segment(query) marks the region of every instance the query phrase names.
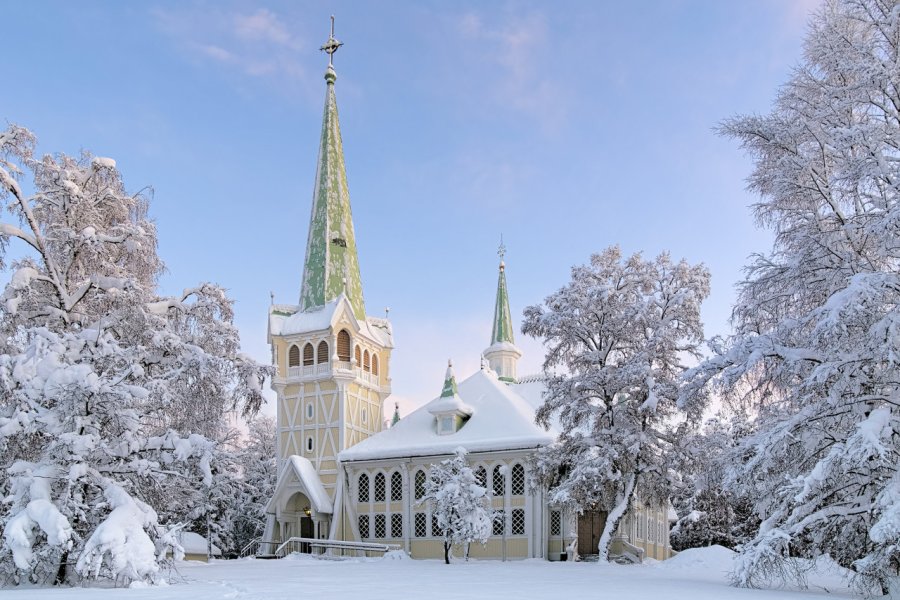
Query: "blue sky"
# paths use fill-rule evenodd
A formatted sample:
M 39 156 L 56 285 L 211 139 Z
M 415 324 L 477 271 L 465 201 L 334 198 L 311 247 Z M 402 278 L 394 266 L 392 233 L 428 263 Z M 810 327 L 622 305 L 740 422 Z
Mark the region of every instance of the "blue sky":
M 267 362 L 266 313 L 270 290 L 283 304 L 298 300 L 325 86 L 322 77 L 327 60 L 317 49 L 327 39 L 330 14 L 337 15 L 336 36 L 346 44 L 335 56 L 339 109 L 367 311 L 379 317 L 389 305 L 397 343 L 392 366 L 393 390 L 404 411 L 439 394 L 447 357 L 452 357 L 459 377 L 474 371 L 490 337 L 499 235 L 505 236 L 512 311 L 518 322 L 525 305 L 536 303 L 567 281 L 570 267 L 611 244 L 652 256 L 664 250 L 710 267 L 713 291 L 703 310 L 708 335 L 725 333 L 735 287 L 748 254 L 768 248 L 770 235 L 756 229 L 747 206 L 756 199 L 743 188 L 752 164 L 733 141 L 715 136 L 714 125 L 735 113 L 764 113 L 801 55 L 807 17 L 819 0 L 471 2 L 5 2 L 0 54 L 4 59 L 0 119 L 28 127 L 39 137 L 39 152 L 77 153 L 83 148 L 116 159 L 129 189 L 154 188 L 151 215 L 159 225 L 159 252 L 169 267 L 161 289 L 169 294 L 208 279 L 230 289 L 245 352 Z M 521 374 L 540 370 L 540 343 L 519 337 Z

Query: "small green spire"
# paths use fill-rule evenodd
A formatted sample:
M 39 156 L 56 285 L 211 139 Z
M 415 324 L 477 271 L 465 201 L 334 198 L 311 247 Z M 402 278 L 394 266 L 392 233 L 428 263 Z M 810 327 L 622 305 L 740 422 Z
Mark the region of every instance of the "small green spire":
M 345 293 L 358 320 L 365 320 L 364 301 L 353 224 L 334 86 L 336 75 L 331 60 L 340 43 L 333 39 L 333 33 L 323 50 L 329 53 L 330 61 L 325 74 L 326 86 L 326 97 L 306 253 L 300 298 L 301 311 L 321 306 Z
M 399 403 L 395 401 L 395 408 L 392 419 L 391 424 L 391 428 L 399 422 L 401 418 L 399 412 Z
M 448 360 L 448 367 L 445 376 L 445 378 L 441 395 L 442 398 L 451 397 L 458 395 L 458 388 L 452 368 L 452 362 Z
M 505 264 L 502 259 L 499 266 L 499 274 L 492 331 L 491 345 L 503 342 L 514 344 L 514 338 L 511 314 L 509 306 L 506 277 L 505 274 Z

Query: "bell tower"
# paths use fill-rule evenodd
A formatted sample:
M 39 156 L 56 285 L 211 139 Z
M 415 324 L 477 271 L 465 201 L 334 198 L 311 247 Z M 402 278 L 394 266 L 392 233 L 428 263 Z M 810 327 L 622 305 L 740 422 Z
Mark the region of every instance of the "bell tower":
M 309 461 L 333 503 L 338 476 L 337 454 L 341 451 L 380 431 L 383 426 L 382 409 L 385 398 L 391 393 L 390 357 L 393 346 L 391 325 L 388 320 L 366 316 L 335 92 L 336 72 L 333 65 L 334 54 L 342 44 L 334 36 L 334 22 L 332 17 L 332 33 L 322 50 L 330 55 L 324 77 L 327 87 L 299 301 L 297 305 L 273 304 L 269 310 L 268 337 L 277 371 L 271 385 L 277 397 L 278 464 L 282 474 L 285 464 Z

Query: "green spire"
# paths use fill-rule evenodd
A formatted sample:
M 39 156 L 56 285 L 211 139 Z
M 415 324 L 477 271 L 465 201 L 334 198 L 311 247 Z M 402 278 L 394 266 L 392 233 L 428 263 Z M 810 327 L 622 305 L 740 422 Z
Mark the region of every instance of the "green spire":
M 452 362 L 448 360 L 448 367 L 446 373 L 442 391 L 441 398 L 452 397 L 458 395 L 458 388 L 452 368 Z
M 514 339 L 512 321 L 509 305 L 504 261 L 500 260 L 499 273 L 492 332 L 491 345 L 503 342 L 514 344 Z
M 330 63 L 325 73 L 326 87 L 326 97 L 316 176 L 300 300 L 301 310 L 319 307 L 345 293 L 358 320 L 365 320 L 365 310 L 344 160 L 334 87 L 336 73 Z

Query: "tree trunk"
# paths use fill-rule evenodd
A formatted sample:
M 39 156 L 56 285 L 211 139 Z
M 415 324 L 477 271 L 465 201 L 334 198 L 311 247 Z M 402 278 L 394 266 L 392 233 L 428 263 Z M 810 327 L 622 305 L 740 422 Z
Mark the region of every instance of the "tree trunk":
M 450 542 L 446 541 L 444 543 L 444 552 L 445 564 L 450 564 L 449 558 L 451 545 Z
M 54 585 L 64 585 L 66 581 L 67 570 L 67 566 L 69 551 L 65 550 L 62 554 L 60 558 L 59 563 L 58 570 L 55 578 Z
M 598 563 L 602 564 L 608 562 L 609 544 L 619 522 L 624 515 L 630 504 L 635 491 L 635 485 L 636 475 L 632 474 L 627 478 L 623 497 L 621 502 L 610 511 L 598 543 L 598 550 L 599 558 Z

